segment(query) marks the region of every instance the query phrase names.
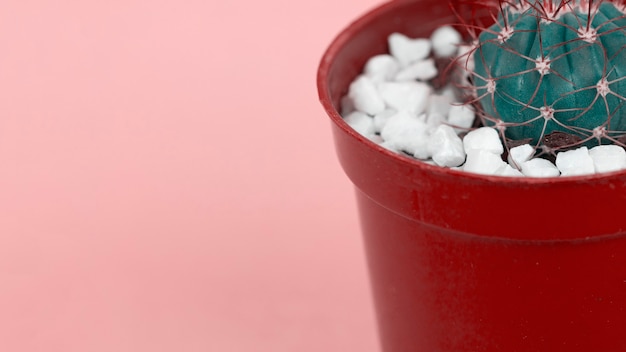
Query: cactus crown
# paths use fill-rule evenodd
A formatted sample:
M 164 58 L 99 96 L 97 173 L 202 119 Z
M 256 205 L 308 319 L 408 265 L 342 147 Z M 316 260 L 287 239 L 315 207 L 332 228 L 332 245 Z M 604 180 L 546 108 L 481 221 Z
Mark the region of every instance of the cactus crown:
M 471 50 L 458 59 L 470 84 L 468 102 L 475 105 L 484 124 L 497 127 L 508 146 L 530 142 L 543 153 L 550 153 L 579 146 L 615 143 L 623 146 L 626 141 L 626 23 L 625 6 L 621 1 L 565 0 L 500 0 L 493 4 L 492 25 L 488 27 L 466 23 L 469 32 L 474 33 Z

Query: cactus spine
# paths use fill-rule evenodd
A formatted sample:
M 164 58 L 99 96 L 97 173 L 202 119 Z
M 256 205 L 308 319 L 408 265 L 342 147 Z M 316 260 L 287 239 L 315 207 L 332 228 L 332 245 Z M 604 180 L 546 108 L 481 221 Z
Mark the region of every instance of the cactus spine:
M 484 29 L 475 38 L 468 58 L 460 58 L 461 62 L 473 61 L 473 65 L 464 65 L 472 85 L 472 102 L 476 104 L 484 124 L 496 126 L 507 141 L 529 141 L 539 148 L 551 152 L 576 146 L 615 143 L 623 145 L 626 128 L 626 18 L 623 5 L 619 1 L 565 0 L 514 0 L 510 2 L 499 0 L 494 24 Z

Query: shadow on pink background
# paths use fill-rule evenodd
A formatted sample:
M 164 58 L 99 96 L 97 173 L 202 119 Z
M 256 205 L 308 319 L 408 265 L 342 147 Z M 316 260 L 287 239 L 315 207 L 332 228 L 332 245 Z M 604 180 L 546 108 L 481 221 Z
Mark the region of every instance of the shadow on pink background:
M 112 1 L 42 0 L 38 1 L 3 1 L 0 11 L 0 351 L 82 351 L 275 351 L 378 351 L 377 339 L 351 184 L 340 169 L 333 150 L 329 124 L 317 99 L 315 76 L 318 60 L 333 37 L 354 18 L 378 3 L 370 0 L 288 2 L 273 0 L 248 3 L 205 0 L 116 0 Z

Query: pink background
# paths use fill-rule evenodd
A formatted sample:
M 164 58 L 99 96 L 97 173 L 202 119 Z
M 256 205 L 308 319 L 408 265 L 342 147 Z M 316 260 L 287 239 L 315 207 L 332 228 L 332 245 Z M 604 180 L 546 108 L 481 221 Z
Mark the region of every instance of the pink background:
M 319 59 L 332 38 L 353 19 L 380 2 L 374 0 L 241 2 L 206 0 L 27 0 L 1 2 L 0 15 L 0 351 L 118 351 L 356 351 L 378 351 L 374 318 L 351 184 L 340 169 L 333 150 L 329 122 L 316 98 L 315 75 Z

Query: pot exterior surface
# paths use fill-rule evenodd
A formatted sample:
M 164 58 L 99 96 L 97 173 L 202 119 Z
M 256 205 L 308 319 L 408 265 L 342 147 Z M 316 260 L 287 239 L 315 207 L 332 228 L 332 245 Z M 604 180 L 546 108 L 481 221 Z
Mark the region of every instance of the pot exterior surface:
M 464 352 L 497 351 L 515 352 L 574 351 L 626 351 L 626 339 L 623 335 L 626 317 L 626 172 L 576 177 L 543 179 L 517 179 L 477 175 L 441 168 L 405 158 L 374 144 L 349 128 L 336 111 L 340 100 L 369 57 L 387 52 L 387 36 L 396 31 L 415 37 L 426 37 L 440 25 L 458 22 L 447 2 L 435 0 L 393 1 L 371 11 L 348 26 L 333 42 L 322 59 L 318 73 L 318 88 L 321 101 L 331 119 L 336 149 L 341 165 L 355 186 L 382 343 L 384 351 Z
M 626 351 L 626 338 L 623 331 L 626 324 L 626 236 L 620 236 L 584 241 L 525 241 L 475 236 L 444 229 L 406 218 L 382 206 L 357 189 L 357 198 L 383 351 L 517 352 L 592 351 Z

